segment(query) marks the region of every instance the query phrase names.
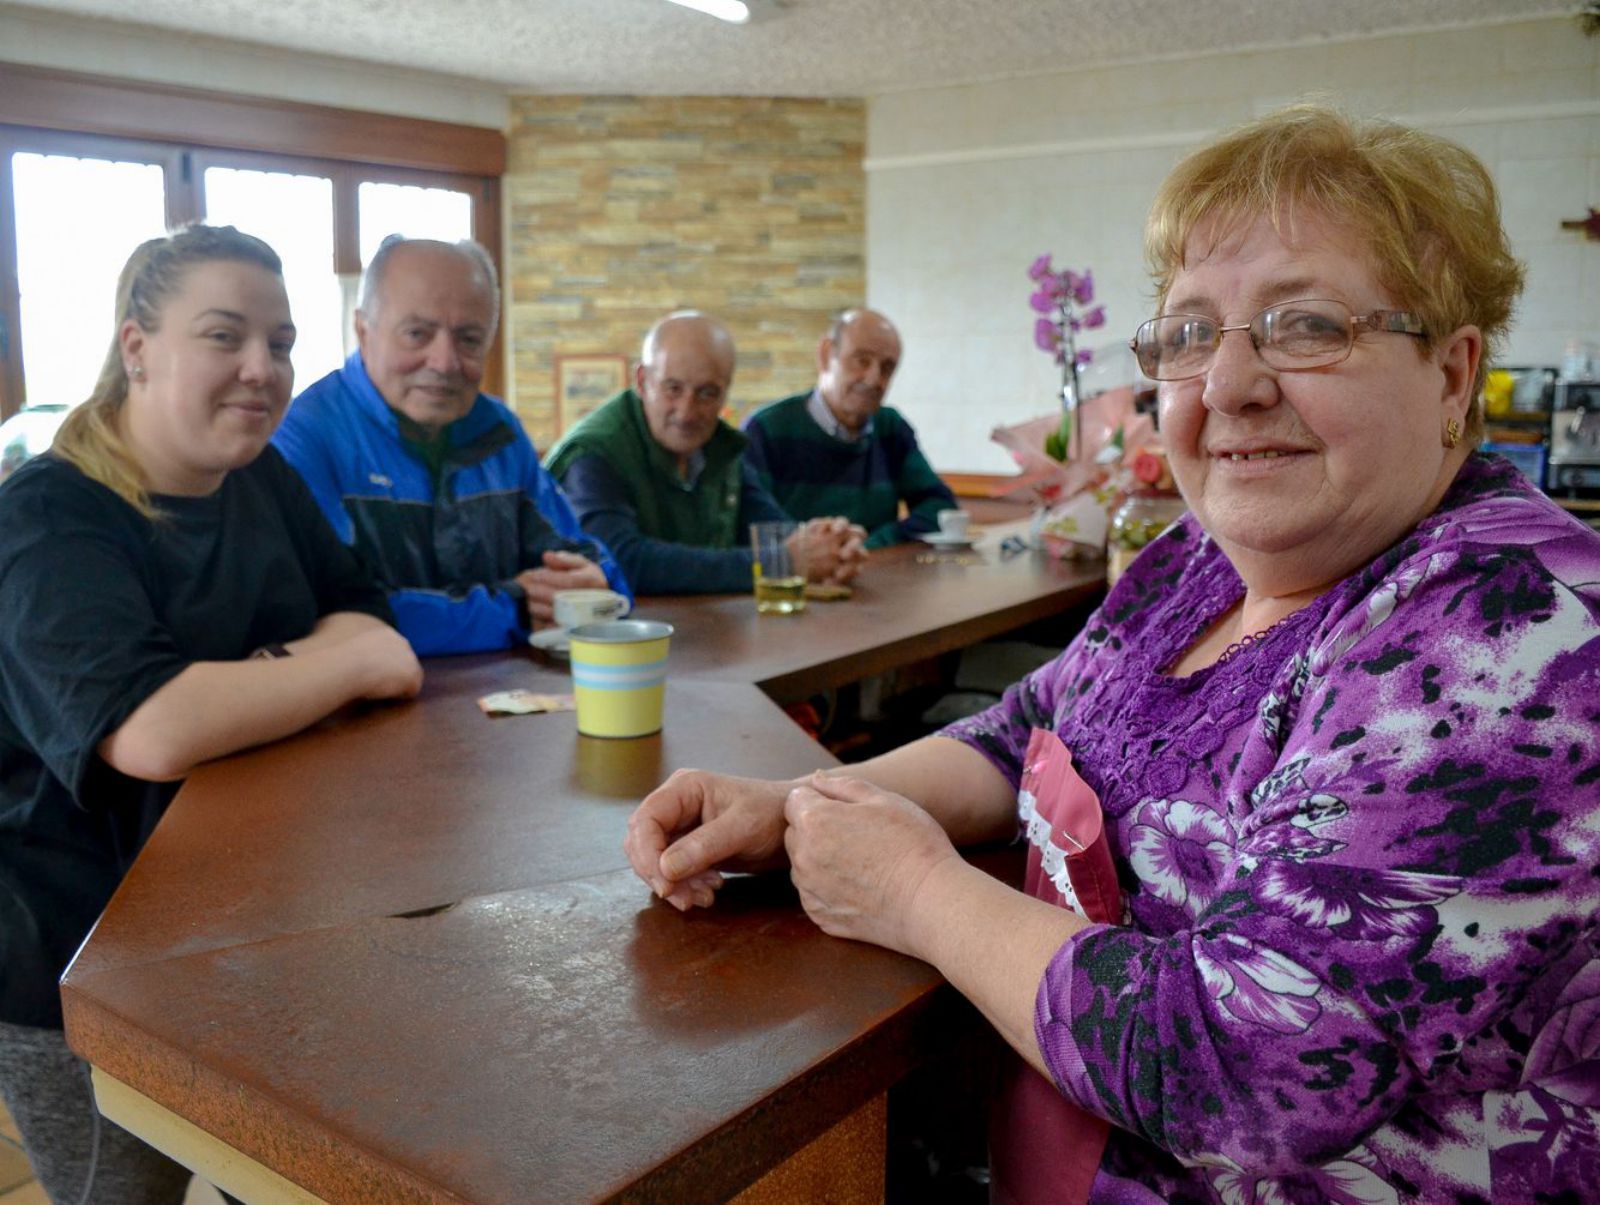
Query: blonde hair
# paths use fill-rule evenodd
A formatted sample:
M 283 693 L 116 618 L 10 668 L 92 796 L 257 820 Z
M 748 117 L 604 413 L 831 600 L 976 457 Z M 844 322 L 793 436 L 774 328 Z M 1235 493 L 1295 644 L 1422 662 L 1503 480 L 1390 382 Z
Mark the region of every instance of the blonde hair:
M 281 260 L 267 243 L 230 227 L 191 225 L 139 245 L 119 275 L 116 294 L 116 318 L 111 344 L 94 389 L 86 400 L 69 413 L 53 438 L 52 452 L 124 499 L 146 517 L 154 517 L 143 472 L 121 434 L 118 417 L 129 395 L 129 380 L 119 337 L 124 323 L 132 319 L 146 332 L 157 331 L 165 304 L 181 290 L 187 271 L 202 263 L 229 261 L 256 264 L 282 277 Z
M 1358 122 L 1320 103 L 1285 107 L 1233 131 L 1181 161 L 1159 188 L 1146 229 L 1146 255 L 1163 303 L 1196 229 L 1206 223 L 1217 240 L 1262 216 L 1291 231 L 1301 209 L 1344 228 L 1367 247 L 1378 280 L 1399 308 L 1418 314 L 1428 332 L 1418 351 L 1430 354 L 1439 338 L 1469 324 L 1481 329 L 1485 347 L 1473 386 L 1473 399 L 1480 397 L 1488 367 L 1498 354 L 1524 281 L 1523 267 L 1512 255 L 1501 223 L 1497 190 L 1486 168 L 1470 151 L 1448 140 L 1388 121 Z M 1475 404 L 1468 415 L 1468 438 L 1481 435 L 1483 417 Z

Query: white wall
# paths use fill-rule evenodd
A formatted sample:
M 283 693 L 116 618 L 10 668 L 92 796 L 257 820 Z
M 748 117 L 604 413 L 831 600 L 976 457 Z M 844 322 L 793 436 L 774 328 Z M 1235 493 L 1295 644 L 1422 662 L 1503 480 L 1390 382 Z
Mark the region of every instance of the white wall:
M 1455 139 L 1482 156 L 1501 189 L 1505 227 L 1530 276 L 1505 358 L 1508 363 L 1558 364 L 1569 337 L 1600 339 L 1600 244 L 1558 226 L 1600 204 L 1600 38 L 1584 38 L 1571 19 L 1546 19 L 1219 56 L 1208 56 L 881 96 L 869 102 L 867 170 L 868 298 L 901 326 L 907 347 L 890 401 L 909 415 L 933 464 L 944 470 L 1007 472 L 1014 466 L 987 438 L 990 427 L 1048 411 L 1060 382 L 1050 356 L 1033 348 L 1026 268 L 1039 252 L 1053 251 L 1058 267 L 1092 268 L 1109 320 L 1104 339 L 1123 341 L 1150 312 L 1151 294 L 1141 248 L 1142 222 L 1156 186 L 1177 159 L 1218 131 L 1312 92 L 1355 113 L 1398 118 Z
M 156 32 L 145 28 L 0 7 L 0 61 L 110 76 L 130 80 L 200 88 L 442 121 L 505 130 L 510 109 L 505 89 L 459 78 L 234 43 L 212 38 Z

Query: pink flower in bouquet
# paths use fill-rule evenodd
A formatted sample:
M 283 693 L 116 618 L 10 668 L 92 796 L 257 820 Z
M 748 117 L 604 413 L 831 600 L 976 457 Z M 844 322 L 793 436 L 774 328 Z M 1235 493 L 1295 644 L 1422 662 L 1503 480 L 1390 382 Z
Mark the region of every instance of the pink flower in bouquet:
M 1061 336 L 1056 324 L 1047 318 L 1040 318 L 1035 322 L 1034 340 L 1037 347 L 1041 350 L 1055 352 L 1059 347 Z
M 1147 450 L 1142 449 L 1134 455 L 1131 470 L 1136 480 L 1147 485 L 1155 485 L 1162 475 L 1163 467 L 1159 457 Z
M 1128 468 L 1135 481 L 1149 489 L 1164 491 L 1172 490 L 1174 485 L 1169 466 L 1163 452 L 1146 447 L 1137 450 L 1128 462 Z

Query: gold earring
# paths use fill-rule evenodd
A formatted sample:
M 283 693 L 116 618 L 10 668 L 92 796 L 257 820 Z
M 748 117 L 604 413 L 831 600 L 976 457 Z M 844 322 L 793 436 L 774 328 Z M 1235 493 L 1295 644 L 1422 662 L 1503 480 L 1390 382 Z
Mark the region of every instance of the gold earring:
M 1443 445 L 1446 449 L 1453 449 L 1458 446 L 1462 433 L 1461 423 L 1455 418 L 1450 418 L 1445 426 Z

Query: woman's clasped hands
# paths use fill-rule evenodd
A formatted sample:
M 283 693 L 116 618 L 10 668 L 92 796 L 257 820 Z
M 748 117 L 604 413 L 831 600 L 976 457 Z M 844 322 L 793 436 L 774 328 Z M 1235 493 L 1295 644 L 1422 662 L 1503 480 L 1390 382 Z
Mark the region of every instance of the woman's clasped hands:
M 945 832 L 925 810 L 907 798 L 856 778 L 818 773 L 790 790 L 785 801 L 785 844 L 791 867 L 791 876 L 807 914 L 827 934 L 876 944 L 916 957 L 926 957 L 917 929 L 921 893 L 939 880 L 942 871 L 965 866 Z
M 857 778 L 819 772 L 803 779 L 775 782 L 686 770 L 677 772 L 643 802 L 630 821 L 625 847 L 633 867 L 661 898 L 682 910 L 711 904 L 727 870 L 756 871 L 777 867 L 786 853 L 793 880 L 807 914 L 828 934 L 882 945 L 913 956 L 918 954 L 915 925 L 919 894 L 947 868 L 964 866 L 941 825 L 911 800 Z

